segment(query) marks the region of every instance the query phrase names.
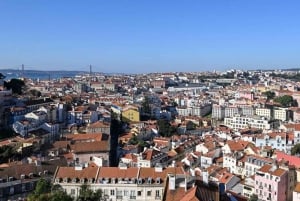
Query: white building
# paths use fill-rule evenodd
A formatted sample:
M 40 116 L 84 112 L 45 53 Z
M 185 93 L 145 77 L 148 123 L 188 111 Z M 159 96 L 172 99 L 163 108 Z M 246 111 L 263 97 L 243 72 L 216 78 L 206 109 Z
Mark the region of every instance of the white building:
M 262 135 L 259 137 L 257 137 L 255 143 L 257 147 L 271 146 L 274 149 L 282 151 L 287 152 L 287 134 L 285 133 L 267 133 L 269 134 Z
M 285 108 L 278 108 L 274 109 L 274 119 L 280 120 L 283 121 L 287 121 L 287 109 Z
M 234 106 L 229 106 L 231 107 L 226 107 L 225 110 L 225 118 L 228 117 L 232 117 L 236 115 L 236 114 L 240 114 L 239 113 L 238 107 Z
M 273 163 L 273 159 L 269 158 L 266 158 L 258 156 L 253 155 L 249 155 L 245 163 L 245 176 L 249 177 L 255 174 L 258 169 L 259 169 L 266 164 L 271 164 Z
M 90 185 L 91 189 L 95 191 L 100 189 L 103 193 L 103 196 L 108 198 L 113 201 L 120 200 L 126 200 L 149 201 L 162 200 L 166 189 L 167 181 L 169 190 L 174 190 L 179 187 L 186 187 L 186 175 L 183 169 L 178 167 L 174 167 L 164 168 L 160 167 L 152 168 L 144 168 L 132 167 L 128 168 L 126 167 L 88 167 L 84 168 L 80 167 L 59 167 L 54 176 L 54 184 L 59 184 L 67 193 L 75 198 L 79 195 L 80 186 L 84 183 Z
M 236 130 L 248 128 L 269 129 L 270 129 L 271 125 L 270 126 L 269 121 L 263 118 L 258 118 L 260 117 L 254 116 L 250 117 L 246 116 L 235 115 L 234 117 L 228 117 L 224 119 L 224 125 L 228 126 L 228 127 L 233 129 Z
M 267 118 L 269 120 L 270 120 L 272 116 L 271 113 L 271 109 L 267 108 L 256 108 L 255 113 L 258 117 L 259 116 Z
M 212 111 L 212 118 L 219 120 L 220 120 L 224 119 L 225 115 L 225 108 L 222 106 L 215 104 L 213 104 Z

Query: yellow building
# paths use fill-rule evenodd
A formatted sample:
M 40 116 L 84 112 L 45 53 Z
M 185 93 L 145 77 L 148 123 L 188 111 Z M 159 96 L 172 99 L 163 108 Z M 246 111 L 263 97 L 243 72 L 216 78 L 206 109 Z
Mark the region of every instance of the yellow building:
M 132 107 L 127 107 L 129 108 L 124 108 L 122 112 L 122 121 L 127 122 L 139 122 L 140 120 L 140 111 L 139 113 L 138 108 Z

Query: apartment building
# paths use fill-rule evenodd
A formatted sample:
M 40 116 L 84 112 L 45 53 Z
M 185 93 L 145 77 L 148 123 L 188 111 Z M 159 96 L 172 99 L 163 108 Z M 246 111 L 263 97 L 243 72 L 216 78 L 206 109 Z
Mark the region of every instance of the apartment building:
M 274 119 L 276 119 L 282 121 L 283 121 L 283 122 L 288 120 L 288 112 L 286 108 L 278 108 L 274 109 Z
M 166 189 L 165 189 L 167 178 L 169 181 L 169 189 L 174 190 L 179 187 L 186 187 L 186 175 L 183 169 L 179 167 L 175 167 L 161 168 L 163 167 L 148 168 L 128 167 L 124 166 L 122 167 L 88 167 L 84 168 L 80 167 L 59 167 L 57 170 L 53 180 L 54 184 L 58 184 L 69 194 L 75 198 L 79 195 L 80 186 L 83 184 L 89 184 L 93 190 L 102 189 L 103 195 L 113 201 L 122 200 L 153 201 L 158 200 L 162 200 Z
M 255 192 L 258 196 L 258 199 L 262 201 L 287 201 L 287 197 L 288 177 L 288 171 L 282 169 L 275 165 L 265 165 L 258 169 L 255 175 Z
M 251 128 L 266 129 L 270 129 L 271 125 L 270 125 L 268 120 L 263 118 L 258 118 L 260 117 L 254 116 L 250 117 L 246 116 L 235 115 L 234 117 L 228 117 L 224 119 L 224 125 L 225 125 L 235 130 L 247 128 Z
M 270 133 L 263 135 L 257 137 L 255 141 L 256 146 L 259 147 L 270 146 L 274 149 L 282 151 L 287 152 L 287 134 L 285 133 L 278 133 L 274 132 L 276 133 Z
M 225 118 L 228 117 L 233 117 L 237 114 L 239 114 L 239 110 L 238 107 L 234 106 L 229 106 L 231 107 L 225 107 Z
M 256 108 L 255 110 L 255 114 L 258 116 L 264 117 L 268 119 L 269 121 L 272 117 L 272 113 L 271 109 L 267 108 Z
M 248 155 L 245 164 L 245 176 L 249 177 L 255 174 L 257 170 L 261 168 L 263 166 L 267 164 L 269 164 L 269 165 L 273 163 L 273 160 L 270 158 L 266 158 L 254 155 Z
M 220 105 L 214 104 L 213 103 L 212 110 L 212 118 L 215 119 L 220 120 L 224 119 L 225 115 L 225 107 Z
M 176 108 L 178 113 L 178 115 L 183 116 L 191 116 L 189 115 L 196 116 L 200 116 L 202 117 L 208 114 L 211 110 L 211 104 L 203 104 L 203 105 L 187 107 L 183 106 L 185 107 L 178 107 Z

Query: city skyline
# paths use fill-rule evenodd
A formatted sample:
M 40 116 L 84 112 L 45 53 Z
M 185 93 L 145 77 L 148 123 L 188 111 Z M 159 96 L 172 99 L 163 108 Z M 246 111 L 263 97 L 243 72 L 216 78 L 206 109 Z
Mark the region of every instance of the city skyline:
M 83 2 L 67 1 L 23 1 L 12 0 L 0 2 L 0 22 L 3 28 L 0 33 L 0 69 L 7 68 L 19 69 L 23 63 L 30 70 L 88 70 L 88 65 L 92 63 L 94 72 L 125 73 L 158 72 L 224 70 L 233 69 L 253 69 L 300 68 L 300 59 L 296 56 L 300 49 L 300 26 L 298 8 L 300 4 L 296 1 L 215 1 L 192 1 L 188 2 L 176 1 L 87 1 Z

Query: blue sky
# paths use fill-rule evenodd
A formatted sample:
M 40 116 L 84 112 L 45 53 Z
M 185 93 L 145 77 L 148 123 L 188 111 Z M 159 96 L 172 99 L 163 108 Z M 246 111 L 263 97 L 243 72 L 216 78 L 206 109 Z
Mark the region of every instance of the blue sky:
M 265 68 L 269 69 L 280 68 L 293 68 L 300 67 L 300 1 L 277 0 L 164 0 L 31 0 L 0 0 L 0 68 L 19 68 L 23 62 L 26 69 L 89 70 L 88 65 L 92 63 L 94 71 L 103 72 L 122 72 L 129 73 L 152 72 L 224 70 L 232 68 L 247 69 Z

